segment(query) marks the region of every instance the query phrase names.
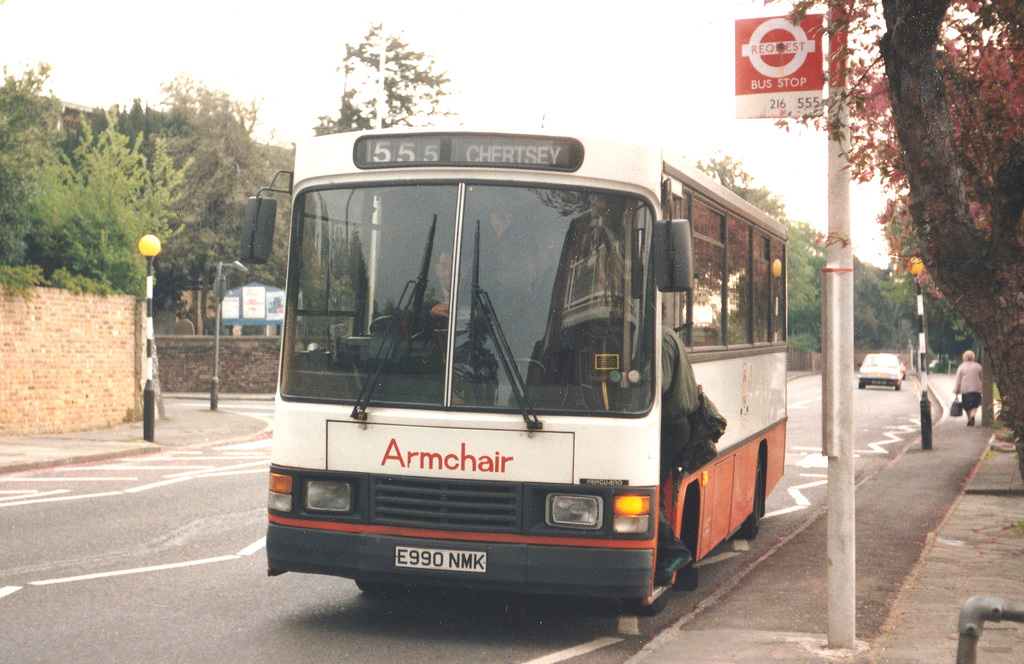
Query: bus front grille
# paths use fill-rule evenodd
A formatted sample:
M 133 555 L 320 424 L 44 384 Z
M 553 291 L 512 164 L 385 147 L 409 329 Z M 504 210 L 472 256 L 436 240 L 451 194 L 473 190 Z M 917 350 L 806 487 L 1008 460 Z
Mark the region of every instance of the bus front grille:
M 370 489 L 370 520 L 372 524 L 408 527 L 456 530 L 479 530 L 489 532 L 516 532 L 520 531 L 522 495 L 517 484 L 390 477 L 374 477 Z

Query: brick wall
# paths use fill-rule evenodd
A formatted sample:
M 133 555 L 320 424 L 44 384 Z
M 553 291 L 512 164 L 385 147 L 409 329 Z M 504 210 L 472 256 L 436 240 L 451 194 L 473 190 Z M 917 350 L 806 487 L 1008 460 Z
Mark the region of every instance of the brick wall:
M 136 376 L 142 374 L 137 339 L 144 339 L 142 328 L 145 304 L 134 297 L 79 295 L 55 288 L 37 288 L 28 300 L 0 288 L 0 435 L 35 434 L 98 428 L 121 422 L 141 409 L 141 391 Z
M 218 374 L 220 393 L 268 394 L 276 391 L 280 345 L 280 337 L 244 336 L 240 337 L 221 335 L 220 340 Z M 155 339 L 159 361 L 159 379 L 162 393 L 209 393 L 213 371 L 214 336 L 159 336 Z

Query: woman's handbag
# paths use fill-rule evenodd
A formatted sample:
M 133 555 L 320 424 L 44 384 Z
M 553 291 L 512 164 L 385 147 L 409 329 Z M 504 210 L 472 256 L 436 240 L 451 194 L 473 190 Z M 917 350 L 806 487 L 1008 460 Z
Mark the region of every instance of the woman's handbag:
M 959 417 L 963 415 L 963 409 L 962 404 L 958 396 L 957 396 L 951 406 L 950 411 L 950 415 L 954 417 Z

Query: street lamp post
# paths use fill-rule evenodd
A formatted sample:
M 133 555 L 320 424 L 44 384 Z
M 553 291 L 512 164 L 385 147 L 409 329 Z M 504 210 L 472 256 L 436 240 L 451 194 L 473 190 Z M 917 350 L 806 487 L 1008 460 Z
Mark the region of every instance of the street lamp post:
M 216 276 L 214 284 L 214 293 L 216 301 L 216 316 L 213 375 L 211 380 L 210 403 L 210 410 L 217 410 L 219 395 L 219 378 L 218 374 L 219 362 L 219 345 L 222 311 L 222 304 L 225 294 L 225 282 L 223 274 L 224 262 L 218 262 Z M 249 270 L 237 260 L 226 266 L 239 269 L 245 272 Z
M 155 412 L 155 394 L 153 382 L 153 259 L 161 250 L 161 242 L 155 235 L 146 235 L 139 240 L 138 247 L 140 252 L 147 260 L 146 295 L 147 300 L 146 355 L 146 382 L 143 393 L 143 438 L 148 442 L 154 442 Z
M 917 307 L 919 327 L 919 370 L 921 377 L 921 387 L 920 410 L 922 450 L 932 450 L 932 433 L 931 406 L 928 391 L 927 381 L 928 375 L 926 338 L 922 287 L 918 277 L 924 267 L 922 261 L 918 257 L 914 257 L 910 260 L 909 271 L 915 278 L 917 294 Z

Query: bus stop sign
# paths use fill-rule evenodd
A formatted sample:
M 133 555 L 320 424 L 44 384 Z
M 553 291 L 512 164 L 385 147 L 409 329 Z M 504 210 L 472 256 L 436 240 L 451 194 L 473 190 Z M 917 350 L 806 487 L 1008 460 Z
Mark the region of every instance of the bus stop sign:
M 824 79 L 822 48 L 823 15 L 809 15 L 795 25 L 787 16 L 736 20 L 736 118 L 771 118 L 816 116 L 823 113 L 825 105 L 822 98 Z

